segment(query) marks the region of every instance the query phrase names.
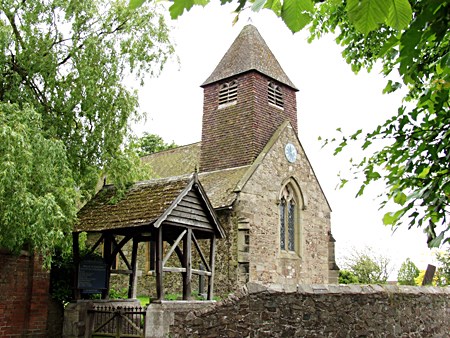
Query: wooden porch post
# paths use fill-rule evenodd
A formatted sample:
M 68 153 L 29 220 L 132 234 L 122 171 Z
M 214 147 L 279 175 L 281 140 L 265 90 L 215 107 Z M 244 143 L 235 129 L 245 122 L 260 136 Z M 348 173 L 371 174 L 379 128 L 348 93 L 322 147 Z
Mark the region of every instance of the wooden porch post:
M 192 260 L 191 256 L 192 252 L 191 248 L 192 246 L 192 229 L 189 228 L 184 238 L 183 249 L 183 260 L 182 265 L 186 270 L 183 274 L 183 300 L 189 300 L 191 297 L 191 291 L 192 269 Z
M 213 296 L 214 278 L 215 270 L 215 260 L 216 240 L 216 236 L 213 234 L 211 238 L 210 247 L 210 252 L 209 263 L 211 271 L 211 275 L 207 277 L 209 278 L 208 283 L 208 293 L 207 298 L 208 300 L 212 300 Z
M 104 259 L 106 263 L 106 290 L 102 290 L 102 299 L 107 299 L 109 294 L 110 286 L 110 282 L 111 266 L 112 262 L 111 255 L 112 243 L 111 234 L 105 234 L 104 237 L 104 244 L 103 248 L 104 252 Z
M 156 277 L 157 301 L 162 301 L 164 297 L 163 276 L 163 244 L 162 227 L 160 226 L 157 231 L 156 244 L 156 268 L 155 266 Z
M 137 288 L 137 258 L 138 246 L 139 242 L 136 237 L 133 237 L 133 241 L 132 252 L 131 262 L 132 272 L 129 278 L 128 298 L 136 298 Z
M 72 233 L 73 241 L 73 256 L 75 269 L 74 270 L 74 284 L 73 295 L 75 300 L 77 300 L 81 298 L 80 290 L 78 287 L 78 273 L 80 260 L 79 247 L 79 234 L 78 232 L 74 232 Z

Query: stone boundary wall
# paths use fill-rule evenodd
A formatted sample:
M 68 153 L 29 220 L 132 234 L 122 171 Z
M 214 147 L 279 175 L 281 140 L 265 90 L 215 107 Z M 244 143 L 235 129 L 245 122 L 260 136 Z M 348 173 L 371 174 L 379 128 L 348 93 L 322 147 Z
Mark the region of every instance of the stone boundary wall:
M 170 328 L 170 337 L 445 337 L 449 335 L 450 319 L 450 288 L 379 285 L 299 285 L 285 289 L 275 286 L 267 287 L 249 282 L 242 290 L 222 301 L 188 313 L 175 313 L 174 323 Z
M 49 272 L 42 269 L 42 259 L 27 252 L 23 251 L 18 255 L 14 255 L 5 250 L 0 249 L 0 337 L 49 337 L 47 325 L 50 300 L 49 295 Z

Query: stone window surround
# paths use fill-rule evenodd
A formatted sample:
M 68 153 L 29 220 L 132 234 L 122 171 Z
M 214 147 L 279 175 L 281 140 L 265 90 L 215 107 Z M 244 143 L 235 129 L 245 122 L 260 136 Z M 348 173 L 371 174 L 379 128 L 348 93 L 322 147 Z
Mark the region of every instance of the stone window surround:
M 295 247 L 294 251 L 284 250 L 281 249 L 281 244 L 280 239 L 281 235 L 280 214 L 278 220 L 278 242 L 279 254 L 281 258 L 301 259 L 303 255 L 304 242 L 303 229 L 303 213 L 302 211 L 306 210 L 306 197 L 303 193 L 301 188 L 297 181 L 294 177 L 289 177 L 283 181 L 279 193 L 276 203 L 278 207 L 277 209 L 280 213 L 280 204 L 283 197 L 286 186 L 290 187 L 293 193 L 295 201 L 295 206 L 296 208 L 294 217 L 295 217 L 294 225 L 295 227 Z M 288 231 L 286 222 L 286 226 L 285 231 Z M 287 248 L 287 242 L 286 245 Z

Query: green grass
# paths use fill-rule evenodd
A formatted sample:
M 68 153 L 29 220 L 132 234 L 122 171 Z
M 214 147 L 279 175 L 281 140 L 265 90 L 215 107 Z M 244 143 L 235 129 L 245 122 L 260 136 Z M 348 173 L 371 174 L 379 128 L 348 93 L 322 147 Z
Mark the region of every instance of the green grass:
M 144 307 L 149 304 L 150 300 L 151 299 L 147 296 L 137 296 L 137 298 L 140 302 L 142 307 L 143 306 Z
M 165 294 L 164 300 L 180 300 L 182 299 L 182 295 L 177 293 L 171 293 L 169 294 Z M 143 307 L 149 304 L 150 303 L 150 299 L 148 296 L 140 295 L 142 296 L 137 296 L 137 298 L 140 302 Z M 196 300 L 203 300 L 203 298 L 194 293 L 192 293 L 192 298 Z M 214 300 L 220 300 L 220 297 L 216 297 L 215 295 Z

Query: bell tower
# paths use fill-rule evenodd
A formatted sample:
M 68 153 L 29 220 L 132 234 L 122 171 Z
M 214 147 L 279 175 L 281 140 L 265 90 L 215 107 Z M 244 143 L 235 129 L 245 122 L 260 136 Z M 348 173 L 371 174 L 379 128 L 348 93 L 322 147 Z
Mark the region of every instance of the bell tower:
M 212 73 L 202 85 L 204 89 L 204 100 L 200 165 L 200 172 L 211 171 L 248 165 L 254 161 L 278 127 L 288 119 L 297 133 L 297 122 L 296 94 L 298 90 L 289 79 L 257 30 L 253 25 L 246 25 Z

